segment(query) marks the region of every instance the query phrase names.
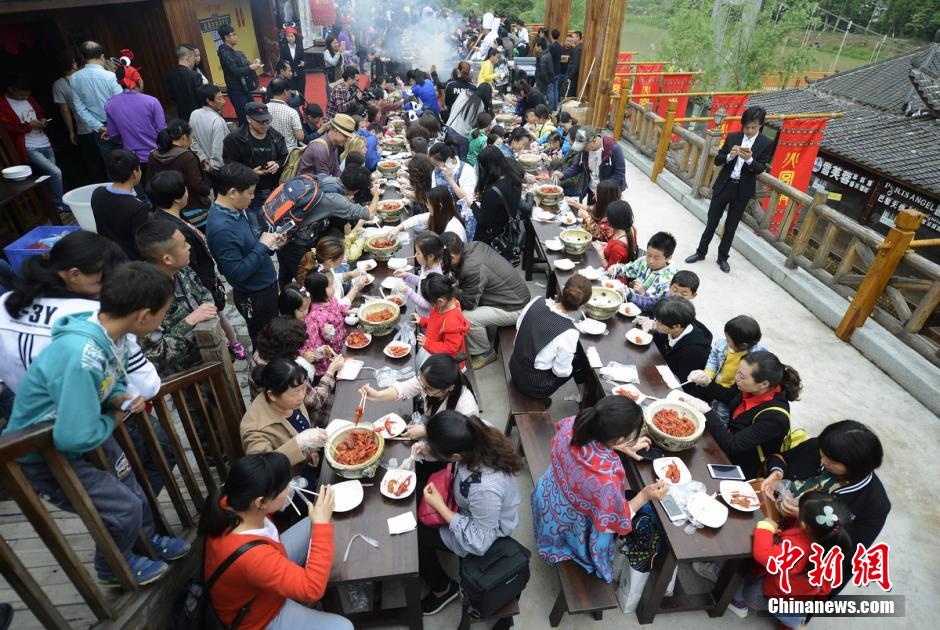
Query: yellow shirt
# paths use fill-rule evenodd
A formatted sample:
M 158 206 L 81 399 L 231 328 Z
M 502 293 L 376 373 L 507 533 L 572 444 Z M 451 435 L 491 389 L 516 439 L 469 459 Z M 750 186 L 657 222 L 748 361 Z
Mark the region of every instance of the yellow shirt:
M 734 384 L 735 375 L 741 359 L 749 352 L 745 351 L 735 352 L 728 351 L 726 358 L 723 364 L 720 368 L 716 381 L 720 386 L 728 388 Z
M 477 84 L 489 83 L 492 84 L 495 78 L 493 62 L 485 59 L 481 64 Z

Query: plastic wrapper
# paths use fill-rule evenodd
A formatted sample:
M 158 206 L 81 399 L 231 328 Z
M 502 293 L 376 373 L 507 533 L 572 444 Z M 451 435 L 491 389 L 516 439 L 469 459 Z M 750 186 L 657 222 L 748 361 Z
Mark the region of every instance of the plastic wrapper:
M 408 367 L 401 369 L 396 369 L 386 366 L 376 370 L 375 375 L 377 386 L 379 389 L 390 387 L 393 383 L 409 379 L 415 376 L 414 368 Z

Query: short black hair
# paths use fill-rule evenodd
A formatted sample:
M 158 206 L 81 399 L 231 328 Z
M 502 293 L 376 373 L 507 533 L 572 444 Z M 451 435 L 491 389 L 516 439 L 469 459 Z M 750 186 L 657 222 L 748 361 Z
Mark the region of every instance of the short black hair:
M 181 199 L 186 191 L 185 181 L 182 175 L 179 171 L 171 170 L 160 172 L 153 176 L 147 184 L 147 193 L 150 200 L 156 208 L 163 209 L 169 209 L 177 199 Z
M 740 315 L 731 319 L 725 324 L 724 331 L 732 340 L 739 351 L 746 348 L 748 350 L 758 343 L 762 336 L 761 330 L 757 321 L 751 317 L 746 315 Z
M 342 76 L 344 81 L 348 81 L 350 79 L 357 78 L 358 74 L 358 69 L 354 66 L 346 66 L 343 71 L 343 75 Z
M 429 150 L 428 148 L 429 142 L 427 138 L 420 136 L 416 136 L 409 141 L 409 146 L 412 152 L 416 154 L 422 154 L 427 155 Z
M 214 190 L 217 196 L 226 194 L 232 189 L 242 192 L 257 184 L 260 178 L 252 169 L 245 165 L 237 162 L 232 162 L 223 165 L 216 174 L 213 181 Z
M 134 152 L 123 149 L 115 149 L 110 152 L 106 158 L 105 163 L 107 171 L 110 176 L 115 182 L 120 183 L 126 182 L 131 179 L 135 171 L 141 169 L 138 157 Z
M 340 180 L 347 191 L 354 192 L 370 191 L 372 183 L 370 170 L 361 164 L 350 164 L 347 158 L 347 163 L 341 175 Z
M 315 103 L 310 103 L 306 105 L 305 112 L 307 117 L 314 118 L 320 118 L 324 117 L 324 113 L 322 108 L 319 104 Z
M 276 73 L 278 73 L 285 69 L 290 68 L 290 62 L 285 59 L 281 59 L 276 63 L 275 68 Z
M 268 94 L 273 97 L 287 92 L 289 88 L 286 80 L 282 78 L 278 77 L 271 81 L 268 87 Z
M 139 227 L 135 235 L 135 242 L 138 250 L 143 258 L 150 262 L 154 262 L 167 250 L 167 245 L 173 238 L 175 233 L 180 230 L 174 222 L 161 219 L 150 219 Z
M 235 29 L 229 24 L 224 24 L 218 28 L 217 32 L 220 38 L 224 41 L 226 37 L 235 32 Z
M 125 317 L 142 309 L 146 309 L 151 312 L 157 312 L 169 303 L 174 293 L 174 280 L 151 264 L 140 260 L 117 266 L 104 277 L 100 295 L 100 310 L 105 314 L 120 318 Z
M 656 320 L 660 323 L 668 327 L 681 326 L 683 329 L 690 325 L 695 319 L 696 314 L 694 305 L 690 301 L 677 296 L 666 296 L 654 305 L 653 312 Z
M 653 248 L 662 251 L 666 258 L 670 258 L 674 253 L 677 244 L 675 239 L 669 232 L 656 232 L 649 240 L 647 246 L 649 248 Z
M 547 118 L 551 115 L 547 105 L 541 103 L 534 108 L 534 112 L 537 117 L 541 119 Z
M 551 34 L 552 38 L 556 40 L 560 37 L 561 33 L 559 29 L 556 28 L 551 30 Z
M 741 124 L 743 126 L 756 121 L 762 126 L 764 125 L 766 114 L 766 110 L 762 107 L 754 105 L 747 108 L 742 115 Z
M 697 293 L 700 284 L 700 280 L 697 274 L 694 272 L 686 270 L 682 270 L 675 273 L 670 283 L 690 290 L 693 294 Z
M 82 58 L 86 61 L 90 61 L 98 59 L 104 54 L 104 47 L 96 42 L 92 41 L 84 41 L 80 47 L 80 51 Z
M 450 159 L 456 157 L 456 153 L 451 146 L 443 142 L 439 142 L 429 149 L 429 155 L 431 158 L 441 162 L 445 162 Z
M 288 317 L 294 317 L 297 310 L 302 307 L 306 297 L 303 287 L 294 281 L 284 286 L 279 295 L 278 300 L 278 309 L 280 315 Z
M 211 84 L 204 84 L 196 88 L 196 95 L 201 105 L 206 105 L 211 101 L 215 99 L 215 97 L 221 90 L 218 86 Z
M 851 481 L 859 481 L 881 466 L 884 454 L 882 445 L 878 437 L 868 426 L 855 420 L 847 419 L 828 425 L 819 436 L 818 441 L 819 449 L 826 457 L 845 466 L 847 470 L 847 478 Z

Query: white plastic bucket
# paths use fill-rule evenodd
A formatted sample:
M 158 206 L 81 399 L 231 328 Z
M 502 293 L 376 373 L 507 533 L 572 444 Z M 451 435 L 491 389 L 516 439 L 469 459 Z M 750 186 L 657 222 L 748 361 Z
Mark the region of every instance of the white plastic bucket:
M 98 188 L 103 186 L 107 186 L 108 182 L 103 183 L 88 185 L 71 190 L 63 195 L 63 202 L 69 206 L 75 218 L 82 229 L 97 233 L 96 224 L 91 205 L 91 199 L 93 191 Z

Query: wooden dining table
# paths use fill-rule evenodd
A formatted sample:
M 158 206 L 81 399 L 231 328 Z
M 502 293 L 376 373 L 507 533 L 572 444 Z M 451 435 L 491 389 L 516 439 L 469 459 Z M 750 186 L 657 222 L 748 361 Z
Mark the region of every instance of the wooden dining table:
M 761 512 L 742 512 L 730 507 L 727 521 L 719 529 L 703 528 L 690 534 L 672 523 L 659 501 L 654 501 L 654 507 L 662 525 L 666 540 L 666 552 L 658 555 L 637 609 L 637 619 L 642 624 L 650 624 L 658 613 L 705 610 L 713 617 L 721 617 L 751 563 L 751 539 L 754 525 L 761 517 Z M 644 395 L 663 399 L 671 391 L 657 368 L 666 364 L 655 345 L 639 346 L 627 340 L 624 335 L 635 326 L 635 319 L 618 313 L 606 321 L 606 335 L 580 335 L 581 352 L 596 347 L 603 366 L 612 361 L 637 367 L 639 379 L 638 388 Z M 530 264 L 545 264 L 547 297 L 553 297 L 569 278 L 586 266 L 603 267 L 603 257 L 592 247 L 580 255 L 549 251 L 544 242 L 557 238 L 567 226 L 530 219 L 528 227 L 532 251 L 525 254 Z M 676 453 L 666 453 L 680 458 L 687 466 L 693 479 L 703 483 L 708 494 L 717 493 L 720 481 L 710 477 L 706 464 L 730 464 L 729 460 L 707 430 L 693 448 Z M 694 561 L 710 561 L 721 563 L 719 579 L 712 589 L 704 593 L 687 593 L 678 578 L 672 596 L 665 596 L 669 582 L 678 565 Z M 658 480 L 650 461 L 639 462 L 622 455 L 631 485 L 636 490 Z M 592 380 L 586 388 L 582 406 L 589 406 L 603 396 L 612 395 L 615 385 L 601 376 L 599 369 L 591 369 Z M 559 258 L 568 258 L 577 264 L 573 270 L 559 270 L 553 265 Z

